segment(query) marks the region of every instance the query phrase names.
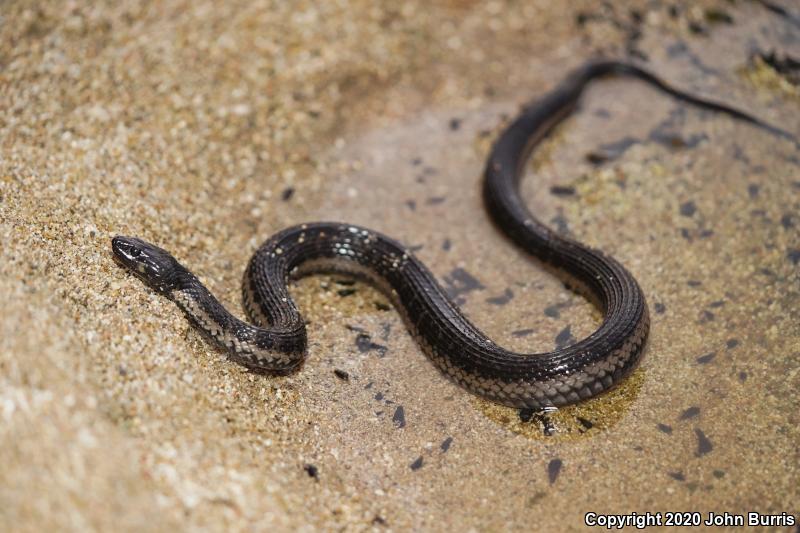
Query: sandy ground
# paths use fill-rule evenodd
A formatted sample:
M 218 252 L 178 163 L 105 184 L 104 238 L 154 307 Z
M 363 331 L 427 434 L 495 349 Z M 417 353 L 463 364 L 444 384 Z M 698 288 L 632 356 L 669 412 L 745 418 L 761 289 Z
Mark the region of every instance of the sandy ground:
M 299 281 L 292 291 L 309 323 L 310 359 L 300 373 L 276 379 L 248 373 L 205 342 L 169 301 L 152 293 L 111 261 L 110 236 L 138 235 L 170 249 L 237 312 L 242 268 L 260 241 L 287 225 L 313 220 L 347 220 L 383 231 L 413 247 L 485 332 L 511 349 L 545 350 L 588 334 L 598 323 L 597 312 L 500 237 L 481 210 L 479 187 L 483 162 L 493 139 L 520 104 L 553 86 L 567 70 L 593 56 L 633 57 L 683 88 L 733 104 L 799 134 L 798 87 L 752 55 L 772 51 L 800 58 L 800 10 L 786 0 L 783 15 L 756 2 L 628 2 L 613 9 L 590 2 L 383 2 L 202 2 L 4 2 L 0 15 L 0 286 L 4 296 L 0 342 L 0 531 L 89 530 L 572 530 L 581 528 L 585 513 L 665 511 L 800 513 L 800 322 L 800 163 L 795 145 L 741 123 L 687 107 L 634 81 L 611 80 L 592 86 L 580 109 L 536 154 L 524 187 L 526 200 L 544 221 L 621 259 L 641 282 L 653 315 L 651 339 L 642 365 L 624 387 L 545 419 L 474 398 L 435 373 L 381 293 L 338 277 L 315 277 Z

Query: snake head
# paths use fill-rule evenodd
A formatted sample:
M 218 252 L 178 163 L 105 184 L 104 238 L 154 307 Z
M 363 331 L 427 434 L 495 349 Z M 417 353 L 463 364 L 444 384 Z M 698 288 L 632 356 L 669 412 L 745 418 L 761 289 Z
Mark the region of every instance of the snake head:
M 176 274 L 180 268 L 178 263 L 167 251 L 147 242 L 137 238 L 121 236 L 117 236 L 112 239 L 112 250 L 117 261 L 155 290 L 162 293 L 168 293 L 174 289 L 177 279 Z

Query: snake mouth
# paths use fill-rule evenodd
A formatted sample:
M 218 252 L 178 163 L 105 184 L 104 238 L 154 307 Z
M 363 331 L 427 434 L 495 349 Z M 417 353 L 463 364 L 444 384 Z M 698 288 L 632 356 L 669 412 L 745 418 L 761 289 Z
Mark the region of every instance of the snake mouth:
M 127 266 L 122 258 L 119 253 L 117 247 L 118 246 L 117 241 L 120 237 L 113 237 L 112 240 L 112 252 L 111 254 L 112 258 L 117 265 L 122 266 L 127 268 Z
M 119 255 L 115 252 L 112 252 L 112 258 L 115 263 L 120 267 L 121 267 L 130 274 L 143 281 L 146 282 L 148 281 L 146 277 L 133 265 L 126 261 L 123 257 Z

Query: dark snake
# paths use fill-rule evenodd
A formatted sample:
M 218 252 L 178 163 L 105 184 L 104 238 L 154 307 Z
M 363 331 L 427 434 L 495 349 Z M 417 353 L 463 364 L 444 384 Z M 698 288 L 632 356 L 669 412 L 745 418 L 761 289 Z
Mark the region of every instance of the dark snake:
M 515 353 L 498 346 L 466 318 L 424 265 L 398 242 L 375 231 L 344 223 L 318 222 L 289 227 L 268 239 L 252 256 L 243 279 L 243 302 L 251 323 L 240 320 L 227 311 L 202 283 L 165 250 L 136 238 L 117 236 L 111 241 L 115 258 L 158 292 L 172 299 L 196 326 L 227 351 L 232 359 L 255 370 L 284 374 L 293 371 L 304 361 L 307 351 L 306 325 L 288 291 L 288 281 L 315 273 L 344 273 L 374 284 L 391 299 L 404 318 L 409 330 L 436 366 L 453 381 L 481 397 L 510 406 L 543 409 L 579 402 L 610 389 L 630 374 L 640 360 L 649 332 L 648 308 L 642 290 L 628 270 L 610 256 L 557 233 L 539 222 L 522 201 L 518 187 L 531 149 L 574 110 L 584 88 L 595 78 L 615 73 L 636 77 L 683 101 L 739 119 L 783 137 L 793 136 L 731 107 L 687 94 L 670 86 L 657 77 L 633 65 L 606 61 L 591 63 L 571 73 L 556 89 L 525 108 L 501 134 L 490 152 L 482 192 L 487 211 L 496 224 L 515 244 L 567 277 L 599 306 L 605 317 L 597 330 L 577 343 L 545 353 Z

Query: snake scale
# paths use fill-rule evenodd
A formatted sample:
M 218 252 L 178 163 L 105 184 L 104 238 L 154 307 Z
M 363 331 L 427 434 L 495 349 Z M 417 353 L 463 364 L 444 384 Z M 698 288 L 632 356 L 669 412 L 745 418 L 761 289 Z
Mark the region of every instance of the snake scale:
M 626 268 L 609 256 L 556 233 L 536 219 L 521 199 L 518 185 L 531 149 L 574 110 L 584 88 L 595 78 L 612 74 L 634 76 L 685 102 L 728 115 L 785 137 L 789 134 L 733 108 L 679 91 L 640 67 L 614 61 L 592 62 L 574 71 L 552 91 L 526 107 L 499 136 L 492 149 L 484 172 L 483 195 L 487 212 L 502 231 L 521 248 L 567 276 L 596 302 L 603 313 L 602 323 L 591 335 L 572 345 L 545 353 L 517 354 L 495 344 L 462 314 L 427 268 L 400 243 L 373 230 L 344 223 L 317 222 L 290 227 L 269 238 L 252 256 L 243 279 L 243 301 L 250 323 L 231 315 L 196 277 L 165 250 L 137 238 L 114 236 L 111 248 L 116 259 L 156 291 L 172 299 L 196 326 L 227 351 L 232 359 L 253 369 L 282 374 L 293 371 L 304 361 L 307 350 L 306 326 L 288 291 L 289 280 L 315 273 L 344 273 L 372 283 L 389 296 L 405 320 L 407 327 L 434 364 L 449 378 L 479 396 L 509 406 L 543 409 L 561 406 L 590 398 L 616 385 L 629 374 L 641 358 L 649 332 L 648 308 L 641 288 Z

